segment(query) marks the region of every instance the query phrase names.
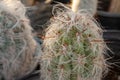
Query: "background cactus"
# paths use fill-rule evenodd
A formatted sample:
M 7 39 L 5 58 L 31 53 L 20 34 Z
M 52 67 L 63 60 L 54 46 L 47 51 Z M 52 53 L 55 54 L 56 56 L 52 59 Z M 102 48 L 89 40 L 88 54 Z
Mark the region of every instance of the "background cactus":
M 3 77 L 6 80 L 14 80 L 19 78 L 28 74 L 35 68 L 38 61 L 37 62 L 36 56 L 37 56 L 41 53 L 39 52 L 41 51 L 37 51 L 38 45 L 34 39 L 32 32 L 31 33 L 32 29 L 31 26 L 29 24 L 29 20 L 25 17 L 26 10 L 23 4 L 18 0 L 1 0 L 0 3 L 0 80 L 3 80 Z M 40 50 L 40 48 L 38 49 Z
M 97 6 L 98 8 L 97 3 L 98 5 L 98 0 L 81 0 L 79 8 L 82 9 L 87 10 L 90 14 L 95 15 L 97 11 Z
M 44 80 L 101 80 L 102 75 L 107 66 L 105 62 L 106 61 L 104 58 L 103 53 L 105 53 L 106 47 L 102 37 L 102 30 L 96 22 L 86 11 L 82 10 L 81 10 L 76 13 L 74 13 L 69 9 L 67 7 L 63 9 L 56 5 L 53 11 L 55 11 L 54 17 L 50 20 L 50 25 L 48 25 L 43 43 L 43 52 L 41 66 L 41 78 Z

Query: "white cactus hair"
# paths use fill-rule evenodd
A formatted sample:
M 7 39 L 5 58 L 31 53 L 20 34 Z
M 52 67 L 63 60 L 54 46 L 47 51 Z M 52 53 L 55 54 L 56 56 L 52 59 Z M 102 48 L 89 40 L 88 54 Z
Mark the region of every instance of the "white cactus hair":
M 106 52 L 106 45 L 102 37 L 102 30 L 99 25 L 89 12 L 86 12 L 86 10 L 80 10 L 75 13 L 70 9 L 62 4 L 54 6 L 53 13 L 54 17 L 50 20 L 50 24 L 49 24 L 47 29 L 46 30 L 45 38 L 43 42 L 43 51 L 41 67 L 41 76 L 42 80 L 101 80 L 101 79 L 103 75 L 104 71 L 107 71 L 107 67 L 106 60 L 104 57 L 104 53 Z M 61 5 L 62 5 L 63 8 L 61 8 Z M 86 46 L 83 45 L 86 44 Z M 88 51 L 88 52 L 86 51 L 87 49 Z
M 38 45 L 34 39 L 34 37 L 32 33 L 32 29 L 29 23 L 29 19 L 26 16 L 26 9 L 23 4 L 22 4 L 20 0 L 0 0 L 0 77 L 2 77 L 6 80 L 14 80 L 26 75 L 30 73 L 35 67 L 38 61 L 37 60 L 35 55 L 37 55 L 41 52 L 40 51 L 36 51 L 36 49 L 38 46 Z

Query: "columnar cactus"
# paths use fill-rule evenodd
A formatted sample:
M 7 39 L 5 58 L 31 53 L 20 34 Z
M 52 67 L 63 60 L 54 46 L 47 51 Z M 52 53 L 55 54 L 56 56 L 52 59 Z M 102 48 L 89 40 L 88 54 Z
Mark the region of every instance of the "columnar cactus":
M 41 76 L 42 80 L 101 80 L 102 75 L 107 66 L 103 55 L 105 53 L 106 47 L 106 46 L 102 37 L 102 30 L 96 22 L 88 13 L 83 10 L 78 11 L 77 13 L 73 13 L 71 10 L 67 9 L 62 10 L 61 8 L 55 8 L 56 10 L 54 11 L 56 11 L 53 18 L 51 19 L 47 29 L 46 32 L 43 43 L 43 54 L 41 58 Z

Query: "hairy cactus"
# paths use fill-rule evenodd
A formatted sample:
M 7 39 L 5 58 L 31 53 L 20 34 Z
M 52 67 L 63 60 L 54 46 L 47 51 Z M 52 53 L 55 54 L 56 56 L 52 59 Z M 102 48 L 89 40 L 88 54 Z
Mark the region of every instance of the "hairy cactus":
M 29 73 L 35 68 L 37 62 L 36 55 L 37 55 L 41 52 L 40 51 L 36 51 L 36 49 L 38 46 L 32 34 L 32 29 L 30 25 L 29 26 L 29 21 L 26 17 L 25 14 L 26 10 L 24 6 L 20 1 L 21 0 L 1 0 L 0 3 L 0 80 L 2 80 L 4 78 L 6 80 L 14 80 L 28 74 Z
M 67 8 L 63 10 L 57 6 L 56 7 L 53 13 L 55 13 L 53 18 L 51 19 L 47 29 L 46 28 L 46 32 L 43 43 L 43 54 L 41 58 L 41 76 L 42 80 L 101 80 L 102 75 L 107 66 L 105 62 L 106 61 L 104 58 L 103 54 L 105 53 L 106 47 L 106 46 L 102 37 L 102 30 L 96 22 L 86 11 L 82 10 L 78 11 L 77 13 L 73 13 L 70 9 Z

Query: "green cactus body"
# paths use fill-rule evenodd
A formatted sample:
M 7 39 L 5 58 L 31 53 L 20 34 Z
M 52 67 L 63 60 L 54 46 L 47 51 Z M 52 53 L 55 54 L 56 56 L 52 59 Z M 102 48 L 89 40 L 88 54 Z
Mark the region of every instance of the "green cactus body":
M 41 72 L 43 80 L 100 80 L 103 72 L 106 67 L 105 60 L 103 56 L 103 54 L 106 48 L 105 44 L 102 37 L 102 30 L 98 26 L 92 17 L 84 11 L 80 11 L 77 13 L 73 13 L 73 12 L 69 10 L 65 10 L 67 11 L 58 12 L 54 15 L 57 15 L 49 22 L 51 22 L 46 31 L 45 38 L 43 44 L 43 51 L 41 67 Z

